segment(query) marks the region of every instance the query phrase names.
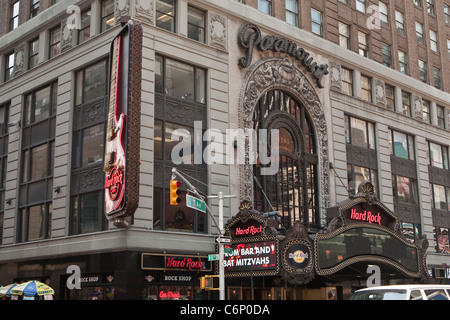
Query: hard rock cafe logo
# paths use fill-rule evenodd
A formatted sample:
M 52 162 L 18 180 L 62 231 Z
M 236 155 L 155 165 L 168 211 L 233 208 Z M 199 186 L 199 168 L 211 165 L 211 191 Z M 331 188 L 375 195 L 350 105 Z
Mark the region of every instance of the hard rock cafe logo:
M 290 258 L 288 259 L 293 259 L 296 263 L 300 264 L 304 262 L 306 258 L 307 260 L 309 257 L 308 253 L 306 253 L 301 250 L 297 250 L 293 253 L 289 253 L 288 257 Z
M 113 168 L 110 172 L 109 176 L 106 177 L 105 182 L 105 187 L 108 191 L 109 198 L 114 201 L 115 200 L 116 200 L 121 193 L 121 190 L 123 186 L 123 170 L 118 170 L 117 168 Z

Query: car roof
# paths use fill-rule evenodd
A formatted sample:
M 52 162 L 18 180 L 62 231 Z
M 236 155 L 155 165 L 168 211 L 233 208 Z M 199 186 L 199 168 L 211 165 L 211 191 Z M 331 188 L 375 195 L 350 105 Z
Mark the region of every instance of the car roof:
M 450 285 L 429 284 L 409 284 L 407 285 L 392 285 L 380 286 L 370 287 L 362 289 L 357 290 L 356 292 L 372 290 L 390 290 L 401 289 L 405 290 L 418 289 L 436 288 L 441 289 L 450 289 Z

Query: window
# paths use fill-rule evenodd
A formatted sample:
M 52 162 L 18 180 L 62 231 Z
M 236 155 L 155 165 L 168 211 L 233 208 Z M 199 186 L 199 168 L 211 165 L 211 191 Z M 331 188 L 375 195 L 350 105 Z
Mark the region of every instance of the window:
M 362 182 L 367 181 L 371 181 L 374 186 L 374 190 L 376 191 L 378 190 L 377 181 L 377 170 L 360 166 L 349 164 L 347 164 L 348 189 L 350 194 L 356 194 L 358 187 Z
M 10 12 L 10 19 L 9 30 L 11 31 L 17 28 L 19 24 L 19 8 L 20 4 L 19 0 L 15 1 L 11 1 Z
M 258 0 L 258 10 L 266 14 L 271 15 L 272 7 L 271 9 L 272 4 L 271 0 Z
M 157 0 L 156 7 L 156 26 L 171 32 L 175 32 L 176 31 L 175 27 L 176 9 L 174 0 Z
M 114 1 L 112 0 L 103 0 L 102 2 L 101 15 L 101 32 L 105 31 L 113 27 L 114 27 L 115 23 L 114 12 Z
M 411 94 L 407 92 L 403 91 L 402 92 L 402 113 L 407 116 L 411 116 Z
M 17 241 L 22 242 L 49 238 L 51 234 L 51 223 L 53 188 L 53 181 L 55 125 L 57 86 L 55 82 L 25 95 L 22 136 L 19 201 L 19 207 Z
M 104 230 L 106 227 L 106 220 L 104 217 L 103 208 L 104 204 L 103 195 L 103 191 L 96 191 L 73 196 L 71 199 L 71 218 L 70 233 L 71 235 L 78 234 L 84 234 Z
M 344 119 L 345 123 L 345 133 L 346 143 L 356 146 L 368 149 L 375 149 L 375 133 L 374 124 L 370 122 L 349 116 L 346 115 Z
M 392 61 L 391 46 L 385 43 L 382 43 L 382 57 L 383 65 L 387 66 L 388 67 L 392 67 Z
M 30 13 L 30 18 L 32 18 L 38 15 L 39 12 L 40 2 L 39 0 L 31 0 L 30 5 L 31 6 Z
M 366 13 L 365 2 L 365 0 L 356 0 L 356 9 L 361 12 L 364 13 Z
M 175 130 L 180 129 L 194 137 L 194 121 L 200 121 L 206 118 L 206 70 L 201 68 L 162 56 L 156 55 L 155 74 L 155 98 L 160 102 L 161 106 L 155 113 L 155 136 L 154 141 L 155 159 L 154 163 L 155 169 L 164 172 L 175 165 L 171 156 L 173 148 L 178 142 L 172 141 L 172 134 Z M 206 232 L 206 214 L 187 207 L 184 200 L 177 206 L 169 206 L 169 187 L 166 180 L 155 178 L 154 199 L 154 217 L 153 228 L 157 230 L 167 230 L 202 233 Z M 192 153 L 185 155 L 180 154 L 185 167 L 193 178 L 200 182 L 195 184 L 201 192 L 207 194 L 206 179 L 206 166 L 202 164 L 197 164 Z M 183 183 L 181 189 L 181 197 L 184 198 L 187 190 Z M 172 111 L 167 113 L 169 106 Z M 186 121 L 187 117 L 193 120 Z M 203 122 L 203 128 L 207 125 Z M 194 149 L 194 143 L 191 139 L 192 144 Z M 177 117 L 173 117 L 176 112 Z
M 262 96 L 256 105 L 254 115 L 255 123 L 254 130 L 265 129 L 269 131 L 275 127 L 266 125 L 269 116 L 277 114 L 278 118 L 277 127 L 280 127 L 280 145 L 283 150 L 279 156 L 279 172 L 272 175 L 262 175 L 260 163 L 253 165 L 253 171 L 259 183 L 254 182 L 254 208 L 264 213 L 272 207 L 280 211 L 282 223 L 287 227 L 292 226 L 295 221 L 301 221 L 310 226 L 320 227 L 320 220 L 318 215 L 317 172 L 317 154 L 315 142 L 316 138 L 310 117 L 304 106 L 292 94 L 279 90 L 271 90 Z M 265 191 L 268 201 L 262 193 L 261 189 Z
M 423 32 L 423 25 L 420 23 L 416 21 L 415 24 L 416 35 L 417 43 L 421 45 L 424 45 Z
M 90 39 L 90 26 L 91 18 L 90 20 L 91 14 L 91 10 L 90 8 L 81 12 L 81 28 L 78 32 L 78 44 L 80 44 Z
M 444 8 L 445 22 L 446 24 L 450 24 L 450 14 L 449 5 L 445 4 L 444 4 Z
M 355 193 L 359 185 L 364 181 L 371 181 L 374 185 L 376 191 L 377 189 L 377 172 L 376 163 L 375 140 L 375 131 L 373 123 L 346 115 L 344 116 L 345 128 L 345 135 L 348 153 L 347 156 L 347 165 L 348 189 L 351 194 Z M 355 147 L 361 149 L 359 148 L 369 149 L 369 152 L 364 151 L 364 160 L 361 159 L 362 152 L 359 150 L 355 150 Z M 361 166 L 361 162 L 364 162 L 365 166 Z
M 441 106 L 437 106 L 437 123 L 440 128 L 445 129 L 445 107 Z
M 353 94 L 353 72 L 350 70 L 345 68 L 341 68 L 342 86 L 342 92 L 348 95 L 352 96 Z
M 385 89 L 386 105 L 386 109 L 393 110 L 395 110 L 395 90 L 393 86 L 385 84 Z
M 5 81 L 12 79 L 14 72 L 15 56 L 14 52 L 12 52 L 10 53 L 5 55 Z
M 448 38 L 447 40 L 447 44 L 448 56 L 449 61 L 450 59 L 450 41 Z
M 389 25 L 388 14 L 388 9 L 386 4 L 380 1 L 379 4 L 380 19 L 381 23 L 386 24 L 384 25 Z
M 361 89 L 362 99 L 368 102 L 372 102 L 372 93 L 371 82 L 371 78 L 367 77 L 368 76 L 361 75 Z
M 61 29 L 59 25 L 58 27 L 56 27 L 50 31 L 50 40 L 49 57 L 52 58 L 59 55 L 60 53 Z
M 435 15 L 435 7 L 434 0 L 427 0 L 427 9 L 428 13 L 432 14 L 430 15 Z
M 430 35 L 430 47 L 432 51 L 437 52 L 438 50 L 437 39 L 436 32 L 430 29 L 429 31 Z
M 399 71 L 404 74 L 407 75 L 408 75 L 408 60 L 406 52 L 398 51 L 399 65 Z
M 437 253 L 450 253 L 449 232 L 450 228 L 436 227 L 434 228 L 435 234 L 436 246 L 435 248 Z
M 422 8 L 422 0 L 413 0 L 414 4 L 419 7 Z
M 205 90 L 206 82 L 206 70 L 171 59 L 162 59 L 162 57 L 157 57 L 157 64 L 155 91 L 177 98 L 190 100 L 200 103 L 206 103 L 206 94 Z
M 31 69 L 38 65 L 39 43 L 39 39 L 37 38 L 29 42 L 29 54 L 28 65 L 28 69 Z
M 435 88 L 441 89 L 441 73 L 440 69 L 433 67 L 433 84 Z
M 106 72 L 107 62 L 103 60 L 99 62 L 87 67 L 84 69 L 77 72 L 76 75 L 75 106 L 76 105 L 84 104 L 97 98 L 105 96 L 106 92 Z
M 393 193 L 394 201 L 404 203 L 408 203 L 416 205 L 418 204 L 417 191 L 417 181 L 412 178 L 393 174 L 392 177 Z
M 81 183 L 80 177 L 89 176 L 92 181 L 104 179 L 103 166 L 105 131 L 107 116 L 105 112 L 105 101 L 107 77 L 107 60 L 101 60 L 76 72 L 75 91 L 75 105 L 73 115 L 71 180 L 73 181 L 70 192 L 71 197 L 70 206 L 69 233 L 73 235 L 105 230 L 107 225 L 104 213 L 104 198 L 103 183 Z
M 422 117 L 423 121 L 427 123 L 431 123 L 431 110 L 430 101 L 428 101 L 424 99 L 422 99 Z
M 432 208 L 435 209 L 441 210 L 450 211 L 450 187 L 448 187 L 436 184 L 430 184 L 430 194 L 432 197 L 433 202 L 432 203 Z
M 205 12 L 202 11 L 197 9 L 190 6 L 188 6 L 188 38 L 204 43 L 205 41 Z
M 323 26 L 322 13 L 312 8 L 311 7 L 311 12 L 312 28 L 312 32 L 320 36 L 323 36 Z
M 407 241 L 414 244 L 418 242 L 417 241 L 421 239 L 420 224 L 410 223 L 402 221 L 400 221 L 400 230 Z
M 8 130 L 10 103 L 6 103 L 0 106 L 0 146 L 1 144 L 0 153 L 0 199 L 4 200 L 0 202 L 0 246 L 2 245 L 3 227 L 5 190 L 6 184 L 7 163 L 8 147 L 8 140 L 9 142 L 8 134 Z
M 361 56 L 368 57 L 368 35 L 365 33 L 361 31 L 358 31 L 358 45 L 359 53 Z
M 414 140 L 413 136 L 400 132 L 392 130 L 389 130 L 389 136 L 390 149 L 391 155 L 404 159 L 415 160 L 414 151 Z
M 342 22 L 339 22 L 339 45 L 347 49 L 350 49 L 350 26 Z
M 443 146 L 432 142 L 428 142 L 428 151 L 429 163 L 431 166 L 443 169 L 449 169 L 448 147 Z
M 404 17 L 403 13 L 396 10 L 395 12 L 396 28 L 398 34 L 403 35 L 404 35 Z
M 297 0 L 287 0 L 285 1 L 286 15 L 286 22 L 294 26 L 298 26 L 298 5 Z
M 428 83 L 427 65 L 427 63 L 421 60 L 418 60 L 419 72 L 419 79 L 423 82 Z

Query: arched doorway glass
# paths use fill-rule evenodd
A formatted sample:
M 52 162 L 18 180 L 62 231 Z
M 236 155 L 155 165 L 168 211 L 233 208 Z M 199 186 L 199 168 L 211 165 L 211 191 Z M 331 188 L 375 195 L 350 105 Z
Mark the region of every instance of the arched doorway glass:
M 254 208 L 262 212 L 279 211 L 281 215 L 283 227 L 288 228 L 296 221 L 300 221 L 307 227 L 320 227 L 318 204 L 318 181 L 317 166 L 318 160 L 315 134 L 310 117 L 305 107 L 290 93 L 280 90 L 272 90 L 265 93 L 259 100 L 255 108 L 253 120 L 255 130 L 267 129 L 270 135 L 270 129 L 279 129 L 279 169 L 277 173 L 272 175 L 261 175 L 261 164 L 255 164 L 253 169 L 258 182 L 254 182 Z

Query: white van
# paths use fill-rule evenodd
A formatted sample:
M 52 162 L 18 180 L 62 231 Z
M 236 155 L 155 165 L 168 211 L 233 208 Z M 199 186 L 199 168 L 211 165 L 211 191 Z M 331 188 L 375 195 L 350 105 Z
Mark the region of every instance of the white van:
M 395 285 L 371 287 L 355 291 L 349 300 L 450 300 L 450 285 L 422 285 Z

